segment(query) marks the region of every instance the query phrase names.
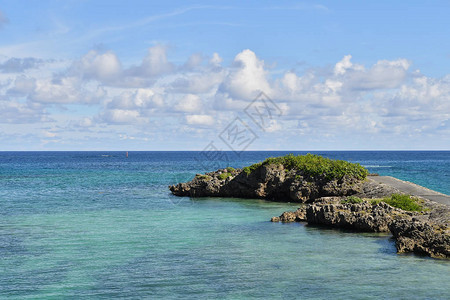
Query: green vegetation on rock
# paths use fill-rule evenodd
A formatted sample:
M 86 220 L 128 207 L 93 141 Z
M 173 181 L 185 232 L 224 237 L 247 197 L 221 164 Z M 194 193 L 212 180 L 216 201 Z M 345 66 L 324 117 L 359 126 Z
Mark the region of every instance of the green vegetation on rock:
M 403 210 L 410 211 L 422 211 L 424 208 L 418 203 L 418 199 L 409 195 L 403 194 L 393 194 L 389 197 L 386 197 L 382 199 L 382 201 L 394 207 L 399 208 Z
M 329 180 L 336 179 L 340 179 L 345 176 L 355 177 L 361 180 L 365 179 L 368 174 L 368 170 L 357 163 L 352 163 L 341 160 L 335 160 L 323 157 L 322 156 L 309 153 L 305 155 L 297 155 L 289 154 L 285 156 L 268 158 L 264 161 L 244 168 L 244 172 L 248 175 L 261 165 L 280 164 L 289 170 L 295 170 L 301 172 L 303 175 L 312 177 L 323 176 Z
M 349 203 L 353 204 L 362 203 L 364 200 L 358 197 L 354 196 L 350 196 L 345 199 L 341 201 L 342 204 Z
M 254 164 L 250 166 L 244 167 L 243 170 L 247 175 L 251 174 L 252 172 L 262 165 L 262 163 L 260 162 L 255 164 Z
M 226 170 L 231 173 L 235 171 L 235 168 L 231 167 L 227 167 Z
M 375 205 L 381 202 L 384 202 L 390 205 L 390 206 L 398 208 L 407 211 L 420 211 L 427 210 L 419 203 L 419 199 L 416 198 L 406 194 L 392 194 L 390 197 L 386 197 L 381 199 L 372 199 L 371 202 L 372 205 Z
M 223 173 L 218 176 L 219 178 L 219 179 L 223 180 L 231 176 L 232 176 L 232 174 L 228 172 L 224 173 Z
M 202 180 L 211 180 L 212 178 L 211 176 L 207 175 L 197 175 L 196 177 Z

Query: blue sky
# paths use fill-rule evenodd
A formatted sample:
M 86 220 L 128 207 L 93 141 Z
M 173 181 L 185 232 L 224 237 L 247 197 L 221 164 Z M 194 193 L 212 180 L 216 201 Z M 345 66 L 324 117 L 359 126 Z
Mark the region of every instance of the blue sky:
M 446 1 L 172 1 L 5 1 L 0 3 L 0 150 L 202 150 L 212 142 L 220 149 L 227 150 L 237 146 L 222 138 L 237 117 L 255 137 L 246 150 L 281 150 L 450 149 L 450 18 L 450 3 Z M 269 98 L 263 98 L 280 112 L 270 116 L 264 126 L 259 126 L 247 112 L 264 102 L 253 101 L 262 92 Z

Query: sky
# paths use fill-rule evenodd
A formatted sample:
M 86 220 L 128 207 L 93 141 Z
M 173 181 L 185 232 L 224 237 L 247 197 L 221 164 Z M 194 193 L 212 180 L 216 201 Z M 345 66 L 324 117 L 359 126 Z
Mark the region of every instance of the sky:
M 2 0 L 0 4 L 0 151 L 39 150 L 232 150 L 238 153 L 244 150 L 450 150 L 450 1 L 113 1 L 19 1 Z

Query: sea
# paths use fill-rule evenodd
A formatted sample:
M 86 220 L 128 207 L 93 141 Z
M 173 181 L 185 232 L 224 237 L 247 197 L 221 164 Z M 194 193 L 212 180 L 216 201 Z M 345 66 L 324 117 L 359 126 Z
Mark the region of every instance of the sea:
M 257 199 L 175 197 L 168 190 L 168 185 L 192 179 L 197 174 L 229 166 L 237 168 L 252 164 L 271 156 L 280 156 L 288 153 L 306 154 L 298 151 L 276 152 L 271 151 L 223 152 L 127 152 L 103 152 L 0 152 L 0 299 L 257 299 L 450 299 L 450 261 L 434 259 L 410 254 L 397 255 L 394 241 L 389 234 L 363 233 L 313 226 L 302 223 L 271 223 L 270 218 L 288 210 L 295 210 L 300 204 L 271 202 Z M 397 177 L 450 195 L 450 151 L 317 151 L 312 153 L 359 163 L 368 168 L 370 172 Z

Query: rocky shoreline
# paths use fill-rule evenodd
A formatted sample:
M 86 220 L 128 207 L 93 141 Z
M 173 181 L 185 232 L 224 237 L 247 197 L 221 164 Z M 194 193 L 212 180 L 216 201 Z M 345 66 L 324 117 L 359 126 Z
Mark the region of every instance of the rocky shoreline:
M 424 204 L 425 210 L 420 212 L 412 212 L 399 209 L 382 202 L 374 204 L 367 200 L 360 203 L 341 203 L 346 200 L 341 197 L 324 197 L 313 203 L 301 206 L 298 210 L 285 212 L 278 217 L 272 217 L 271 222 L 306 222 L 310 224 L 324 225 L 329 227 L 350 229 L 363 232 L 390 232 L 395 239 L 398 253 L 406 253 L 411 252 L 436 258 L 450 258 L 449 208 L 444 205 L 421 199 Z
M 404 253 L 411 252 L 436 258 L 450 258 L 450 211 L 449 206 L 430 201 L 423 198 L 418 199 L 423 209 L 422 211 L 408 211 L 396 208 L 378 199 L 396 194 L 403 194 L 400 190 L 388 185 L 377 182 L 370 178 L 363 179 L 345 175 L 337 178 L 330 178 L 320 175 L 312 176 L 301 171 L 287 168 L 281 164 L 255 164 L 252 169 L 237 169 L 229 168 L 203 174 L 197 174 L 194 179 L 186 183 L 181 183 L 168 187 L 175 196 L 206 197 L 206 196 L 219 197 L 257 198 L 285 202 L 296 202 L 302 204 L 297 211 L 285 212 L 278 217 L 272 217 L 271 222 L 304 222 L 338 228 L 349 228 L 357 231 L 372 232 L 391 232 L 396 241 L 397 253 Z M 359 199 L 357 203 L 352 203 L 352 199 Z

